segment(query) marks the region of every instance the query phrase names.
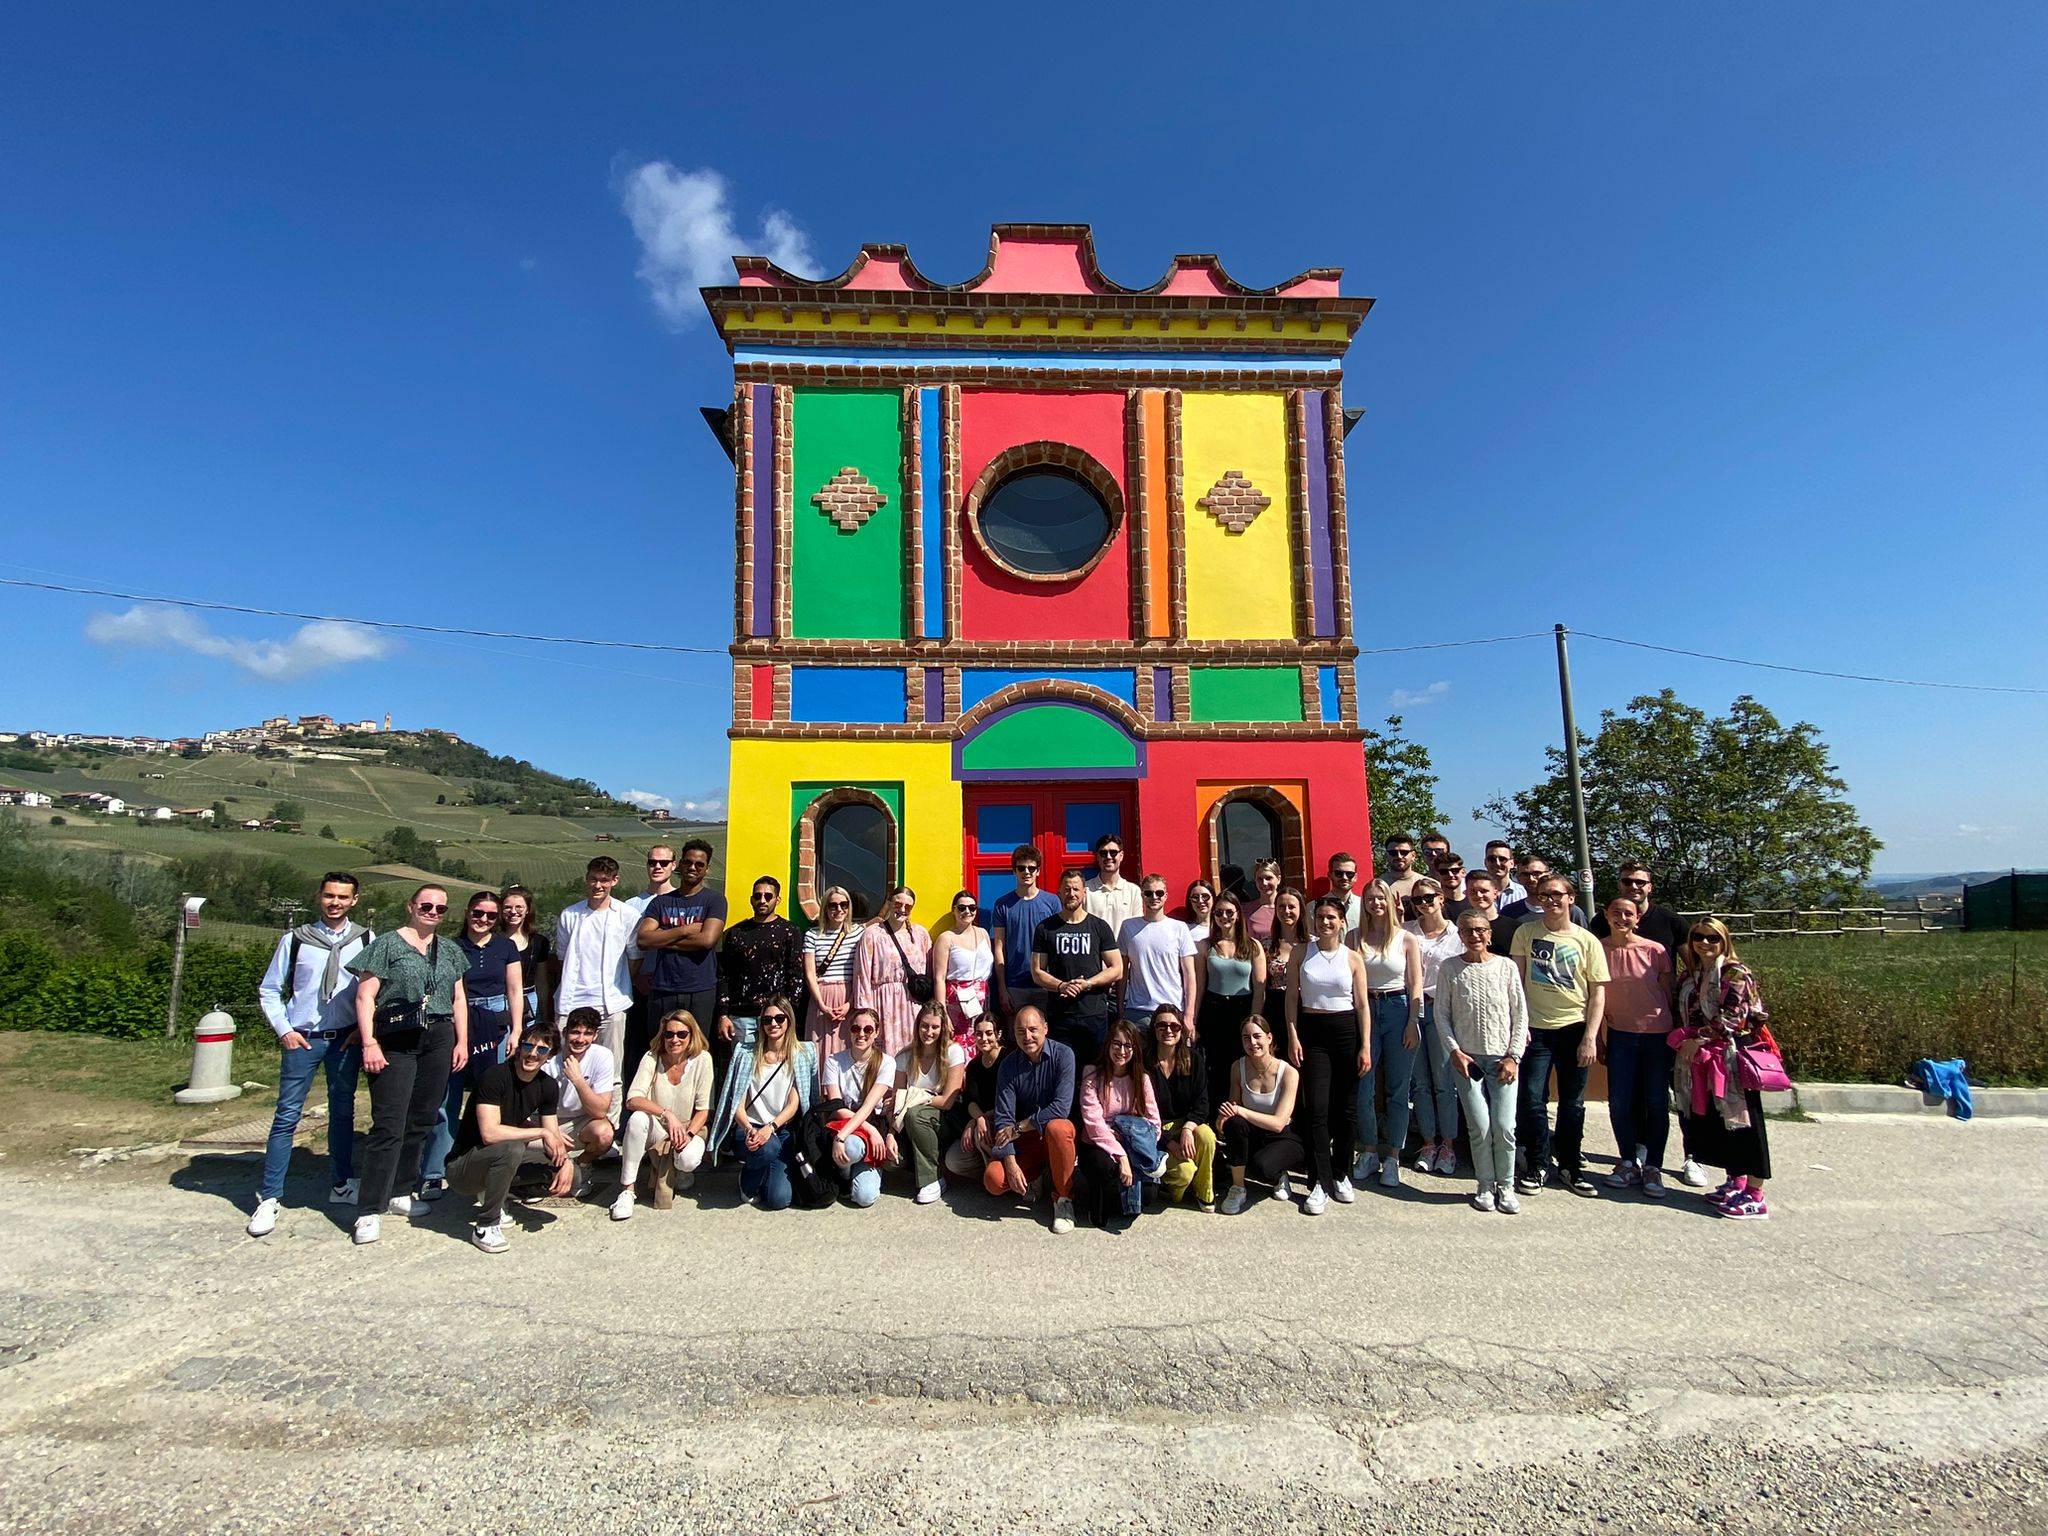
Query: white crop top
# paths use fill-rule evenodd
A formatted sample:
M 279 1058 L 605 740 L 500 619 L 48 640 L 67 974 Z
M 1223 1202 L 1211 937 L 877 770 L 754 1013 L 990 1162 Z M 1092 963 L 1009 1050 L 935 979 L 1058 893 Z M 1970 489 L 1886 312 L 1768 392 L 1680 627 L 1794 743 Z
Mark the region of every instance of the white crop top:
M 1318 946 L 1310 946 L 1304 951 L 1299 949 L 1300 1006 L 1303 1010 L 1321 1013 L 1348 1012 L 1355 1008 L 1349 950 L 1341 946 L 1327 953 Z
M 1369 991 L 1378 992 L 1406 989 L 1408 945 L 1413 937 L 1397 927 L 1390 946 L 1382 952 L 1367 945 L 1362 932 L 1359 939 L 1359 949 L 1364 960 Z
M 1263 1114 L 1275 1114 L 1283 1092 L 1294 1069 L 1288 1062 L 1276 1062 L 1277 1069 L 1271 1091 L 1260 1094 L 1251 1087 L 1244 1063 L 1241 1059 L 1239 1071 L 1240 1101 L 1242 1107 Z

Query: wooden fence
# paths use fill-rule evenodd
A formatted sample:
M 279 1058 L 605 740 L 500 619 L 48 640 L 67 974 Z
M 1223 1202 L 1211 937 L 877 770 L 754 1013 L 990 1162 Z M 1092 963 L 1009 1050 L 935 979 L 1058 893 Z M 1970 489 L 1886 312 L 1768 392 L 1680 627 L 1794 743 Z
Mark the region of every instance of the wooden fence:
M 1876 906 L 1760 909 L 1746 912 L 1682 912 L 1677 915 L 1689 922 L 1710 914 L 1724 922 L 1733 938 L 1838 937 L 1847 935 L 1906 936 L 1961 928 L 1961 912 L 1952 899 L 1921 897 L 1911 909 Z

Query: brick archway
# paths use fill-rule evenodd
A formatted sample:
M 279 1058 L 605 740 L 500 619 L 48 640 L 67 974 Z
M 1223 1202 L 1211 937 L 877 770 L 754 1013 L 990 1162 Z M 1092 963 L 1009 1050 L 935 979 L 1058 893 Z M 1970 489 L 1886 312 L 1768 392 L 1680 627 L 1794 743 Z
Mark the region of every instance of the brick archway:
M 1202 829 L 1202 845 L 1205 852 L 1207 877 L 1220 888 L 1222 862 L 1220 842 L 1222 817 L 1226 806 L 1238 802 L 1254 803 L 1274 817 L 1280 832 L 1279 858 L 1284 886 L 1292 886 L 1308 896 L 1309 888 L 1305 833 L 1301 812 L 1291 801 L 1271 786 L 1245 786 L 1220 795 L 1205 814 Z
M 887 827 L 885 889 L 900 882 L 901 830 L 890 807 L 880 796 L 867 789 L 845 786 L 822 792 L 804 809 L 797 826 L 795 903 L 814 924 L 821 912 L 817 875 L 819 832 L 825 818 L 838 808 L 851 805 L 868 806 L 881 814 Z

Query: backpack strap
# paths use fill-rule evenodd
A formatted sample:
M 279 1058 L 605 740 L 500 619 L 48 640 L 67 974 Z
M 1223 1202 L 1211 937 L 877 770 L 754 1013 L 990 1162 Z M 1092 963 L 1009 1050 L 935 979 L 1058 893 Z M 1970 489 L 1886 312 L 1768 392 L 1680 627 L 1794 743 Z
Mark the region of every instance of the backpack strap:
M 281 1001 L 288 1006 L 295 995 L 296 966 L 303 942 L 295 929 L 289 937 L 289 944 L 286 971 L 280 991 Z

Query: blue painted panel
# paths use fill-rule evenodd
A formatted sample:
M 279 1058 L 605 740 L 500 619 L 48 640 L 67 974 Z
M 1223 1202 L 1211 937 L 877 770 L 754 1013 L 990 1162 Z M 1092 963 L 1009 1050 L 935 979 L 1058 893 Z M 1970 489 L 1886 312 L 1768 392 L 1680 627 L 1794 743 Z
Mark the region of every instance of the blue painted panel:
M 1325 722 L 1337 722 L 1341 715 L 1336 667 L 1319 667 L 1318 675 L 1320 708 L 1320 717 Z
M 1092 848 L 1096 839 L 1106 834 L 1124 835 L 1120 803 L 1072 801 L 1065 804 L 1063 834 L 1066 846 L 1071 851 Z
M 799 667 L 791 668 L 791 720 L 806 723 L 904 723 L 906 718 L 905 673 L 901 668 Z
M 994 902 L 1015 889 L 1015 879 L 1008 871 L 982 871 L 977 876 L 977 896 L 980 906 L 977 916 L 977 923 L 986 929 L 991 925 Z
M 1006 852 L 1032 841 L 1032 810 L 1030 805 L 982 804 L 976 809 L 975 838 L 981 853 Z
M 943 638 L 945 634 L 945 601 L 946 585 L 944 521 L 949 509 L 944 506 L 943 444 L 939 389 L 929 386 L 919 391 L 924 629 L 926 638 Z
M 967 669 L 962 674 L 962 710 L 966 711 L 1010 684 L 1056 679 L 1074 681 L 1095 687 L 1135 708 L 1135 673 L 1127 669 L 1083 669 L 1056 671 L 1025 669 Z

